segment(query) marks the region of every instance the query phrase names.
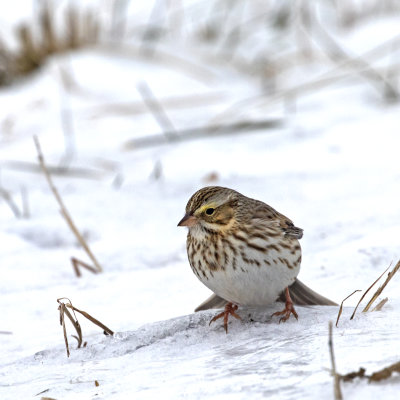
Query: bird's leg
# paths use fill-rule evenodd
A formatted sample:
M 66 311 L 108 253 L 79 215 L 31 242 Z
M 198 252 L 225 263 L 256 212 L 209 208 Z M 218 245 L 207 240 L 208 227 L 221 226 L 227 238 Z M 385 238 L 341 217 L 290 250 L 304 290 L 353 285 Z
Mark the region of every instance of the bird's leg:
M 224 327 L 227 334 L 228 332 L 228 322 L 229 314 L 238 319 L 242 319 L 241 318 L 235 311 L 237 311 L 238 307 L 238 305 L 234 305 L 233 303 L 227 303 L 225 306 L 225 310 L 222 312 L 213 317 L 210 322 L 209 325 L 213 322 L 220 318 L 224 317 Z
M 281 312 L 276 312 L 271 316 L 275 316 L 284 315 L 280 318 L 279 322 L 284 322 L 288 320 L 290 316 L 290 314 L 293 314 L 296 319 L 298 319 L 298 315 L 295 310 L 294 307 L 293 302 L 290 296 L 289 289 L 290 288 L 286 287 L 285 292 L 286 301 L 285 303 L 285 307 Z

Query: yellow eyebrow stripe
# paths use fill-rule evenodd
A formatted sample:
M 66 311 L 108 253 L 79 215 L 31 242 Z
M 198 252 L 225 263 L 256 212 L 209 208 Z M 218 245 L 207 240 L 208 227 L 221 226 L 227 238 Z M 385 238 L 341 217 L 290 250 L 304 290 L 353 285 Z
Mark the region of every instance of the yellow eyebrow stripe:
M 198 212 L 201 213 L 205 211 L 206 209 L 211 208 L 216 208 L 216 206 L 217 206 L 215 202 L 214 202 L 201 206 L 198 210 Z

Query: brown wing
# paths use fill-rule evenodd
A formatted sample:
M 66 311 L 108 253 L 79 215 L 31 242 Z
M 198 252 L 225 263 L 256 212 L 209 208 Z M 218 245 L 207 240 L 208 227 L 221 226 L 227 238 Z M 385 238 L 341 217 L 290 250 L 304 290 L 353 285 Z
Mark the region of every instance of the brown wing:
M 303 235 L 303 230 L 295 226 L 291 220 L 268 205 L 260 201 L 254 200 L 252 218 L 261 220 L 265 223 L 273 225 L 278 225 L 281 229 L 286 237 L 301 239 Z

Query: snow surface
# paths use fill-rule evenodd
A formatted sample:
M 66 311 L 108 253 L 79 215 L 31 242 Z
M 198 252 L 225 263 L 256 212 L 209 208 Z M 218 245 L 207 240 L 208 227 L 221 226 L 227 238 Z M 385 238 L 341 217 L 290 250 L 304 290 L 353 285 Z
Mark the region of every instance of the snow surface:
M 336 320 L 338 307 L 297 307 L 299 319 L 280 324 L 269 316 L 281 307 L 278 303 L 265 310 L 239 310 L 243 321 L 232 320 L 227 336 L 219 322 L 207 326 L 215 311 L 193 313 L 193 309 L 211 293 L 194 277 L 187 261 L 185 246 L 186 231 L 176 226 L 192 193 L 208 183 L 227 186 L 272 205 L 304 229 L 301 281 L 338 303 L 355 289 L 365 289 L 391 264 L 400 259 L 399 236 L 400 134 L 400 104 L 383 102 L 382 92 L 356 73 L 336 83 L 304 93 L 287 107 L 280 99 L 273 102 L 261 97 L 259 80 L 241 73 L 211 56 L 206 60 L 207 47 L 171 42 L 162 44 L 167 51 L 201 66 L 202 74 L 161 59 L 151 60 L 118 47 L 112 50 L 106 46 L 55 57 L 39 72 L 12 87 L 0 90 L 0 184 L 21 208 L 21 187 L 27 192 L 30 218 L 16 218 L 4 200 L 0 201 L 1 232 L 0 327 L 0 399 L 52 397 L 58 399 L 198 398 L 239 399 L 248 398 L 333 399 L 333 388 L 328 347 L 328 322 Z M 337 368 L 343 374 L 363 367 L 371 373 L 400 360 L 399 276 L 395 276 L 383 294 L 390 299 L 381 312 L 358 313 L 353 321 L 349 320 L 358 296 L 348 300 L 334 338 Z M 165 109 L 176 130 L 220 122 L 227 123 L 247 119 L 280 118 L 284 124 L 278 129 L 187 141 L 127 151 L 126 141 L 161 132 L 159 124 L 144 106 L 136 86 L 146 82 L 158 99 L 189 96 L 208 99 L 201 104 L 185 99 L 178 108 L 165 102 Z M 92 177 L 52 175 L 66 206 L 105 270 L 96 276 L 84 270 L 81 278 L 75 277 L 69 260 L 73 256 L 89 261 L 65 223 L 42 174 L 30 168 L 24 171 L 16 168 L 15 161 L 37 163 L 33 134 L 39 137 L 47 164 L 57 167 L 65 158 L 66 145 L 59 116 L 64 111 L 72 115 L 72 168 L 86 168 Z M 75 350 L 75 341 L 70 335 L 71 357 L 67 358 L 55 299 L 65 296 L 118 333 L 113 337 L 105 337 L 99 328 L 79 317 L 87 347 Z M 336 36 L 355 55 L 397 35 L 399 18 L 366 23 L 359 28 Z M 373 385 L 360 380 L 342 385 L 344 399 L 397 399 L 400 388 L 399 375 Z M 310 81 L 334 69 L 335 63 L 321 62 L 283 72 L 282 90 Z M 60 66 L 73 73 L 75 86 L 67 91 L 60 83 Z M 389 55 L 390 62 L 396 62 L 398 51 Z M 188 8 L 194 15 L 198 8 Z

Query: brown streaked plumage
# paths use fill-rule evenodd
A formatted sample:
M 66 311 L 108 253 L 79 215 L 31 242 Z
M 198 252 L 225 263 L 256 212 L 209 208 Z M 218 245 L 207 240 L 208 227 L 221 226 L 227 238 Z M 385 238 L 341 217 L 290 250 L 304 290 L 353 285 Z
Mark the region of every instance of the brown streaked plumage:
M 210 323 L 223 316 L 226 332 L 229 315 L 240 318 L 236 313 L 238 306 L 263 306 L 272 303 L 284 294 L 286 302 L 285 309 L 273 315 L 282 315 L 280 321 L 286 321 L 292 313 L 297 318 L 289 292 L 288 286 L 299 289 L 295 297 L 316 299 L 322 302 L 323 298 L 299 282 L 296 278 L 299 272 L 301 260 L 301 248 L 298 240 L 303 236 L 303 230 L 295 226 L 292 221 L 265 203 L 247 197 L 229 188 L 211 186 L 198 190 L 188 201 L 185 215 L 177 226 L 188 226 L 187 249 L 189 262 L 194 273 L 215 294 L 195 310 L 205 309 L 225 305 L 225 310 L 213 318 Z M 326 299 L 325 304 L 335 304 Z

